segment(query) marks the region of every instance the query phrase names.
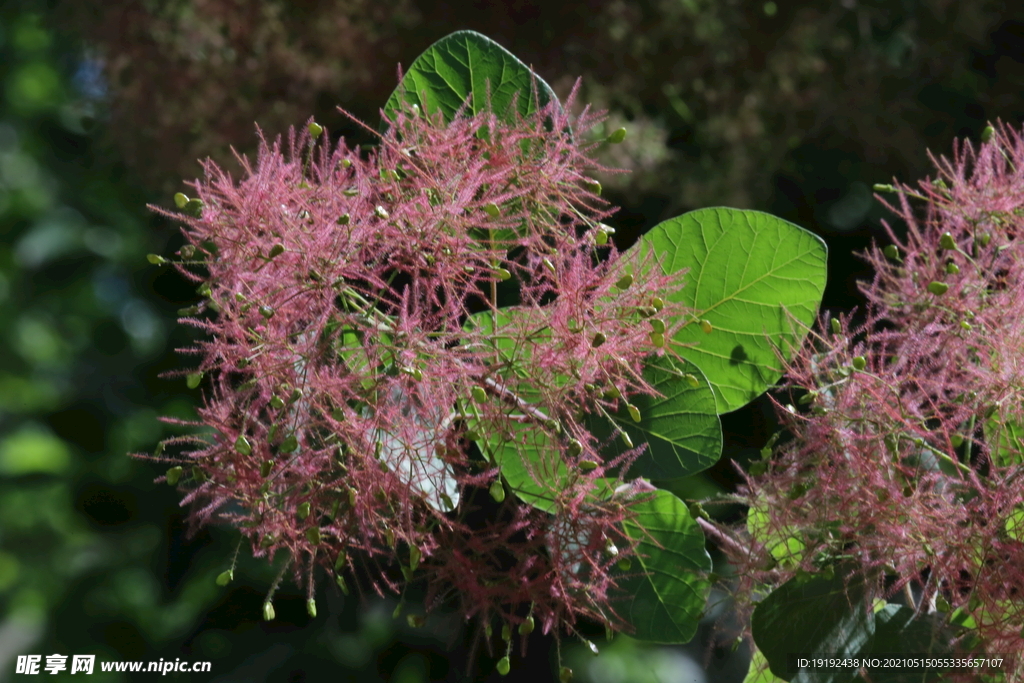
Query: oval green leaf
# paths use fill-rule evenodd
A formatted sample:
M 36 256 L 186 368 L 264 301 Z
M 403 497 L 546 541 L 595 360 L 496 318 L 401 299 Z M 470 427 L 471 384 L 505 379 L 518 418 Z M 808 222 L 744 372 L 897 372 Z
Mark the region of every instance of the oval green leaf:
M 831 578 L 823 575 L 798 576 L 774 590 L 755 608 L 751 622 L 753 636 L 757 647 L 768 660 L 772 674 L 785 680 L 803 683 L 850 683 L 857 674 L 857 669 L 830 669 L 826 671 L 796 671 L 790 668 L 789 655 L 796 653 L 830 653 L 837 657 L 858 657 L 870 649 L 875 629 L 875 619 L 865 608 L 865 585 L 859 577 L 853 577 L 846 584 L 841 572 L 836 571 Z
M 733 411 L 760 395 L 782 375 L 775 349 L 779 349 L 787 359 L 803 339 L 816 317 L 826 280 L 827 247 L 819 237 L 787 221 L 762 212 L 724 208 L 705 208 L 662 222 L 646 234 L 628 251 L 641 259 L 651 250 L 660 259 L 665 274 L 688 268 L 685 287 L 673 296 L 691 308 L 697 319 L 710 322 L 711 332 L 706 334 L 696 322 L 686 325 L 673 339 L 684 346 L 679 353 L 698 366 L 710 382 L 716 398 L 718 414 Z
M 703 612 L 711 585 L 705 576 L 712 568 L 711 559 L 705 548 L 705 537 L 683 502 L 670 492 L 658 490 L 650 494 L 638 494 L 650 498 L 629 505 L 635 516 L 623 525 L 627 535 L 638 541 L 637 556 L 630 571 L 618 579 L 618 590 L 632 596 L 616 607 L 618 613 L 634 628 L 631 637 L 654 643 L 686 643 L 694 636 Z
M 447 121 L 451 121 L 459 108 L 469 97 L 469 115 L 486 110 L 489 86 L 493 112 L 504 120 L 512 120 L 511 103 L 516 98 L 516 109 L 521 116 L 525 116 L 558 99 L 550 86 L 527 66 L 499 44 L 475 31 L 464 30 L 453 33 L 434 43 L 415 60 L 385 104 L 383 130 L 403 104 L 417 104 L 422 111 L 430 113 L 441 111 Z M 537 92 L 535 97 L 533 90 L 535 78 Z

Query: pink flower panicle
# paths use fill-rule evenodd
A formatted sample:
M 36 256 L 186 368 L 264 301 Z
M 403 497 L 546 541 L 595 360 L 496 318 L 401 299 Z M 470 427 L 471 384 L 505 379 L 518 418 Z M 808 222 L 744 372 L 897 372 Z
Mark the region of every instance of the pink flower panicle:
M 514 626 L 532 617 L 545 632 L 557 632 L 584 617 L 621 627 L 613 607 L 614 563 L 635 549 L 621 527 L 634 496 L 607 496 L 606 476 L 621 479 L 638 448 L 605 460 L 591 424 L 621 410 L 632 395 L 655 393 L 640 375 L 644 359 L 666 351 L 655 343 L 648 317 L 682 320 L 680 305 L 666 302 L 681 285 L 680 274 L 664 276 L 659 265 L 620 258 L 601 221 L 612 213 L 587 174 L 598 169 L 579 139 L 601 119 L 585 109 L 577 119 L 568 114 L 576 90 L 564 110 L 554 104 L 507 124 L 491 114 L 459 115 L 450 123 L 409 110 L 398 114 L 376 150 L 363 156 L 342 141 L 333 147 L 306 132 L 262 144 L 254 167 L 243 158 L 244 177 L 237 181 L 210 161 L 194 186 L 202 205 L 200 218 L 154 209 L 186 223 L 179 271 L 205 294 L 197 315 L 181 320 L 206 334 L 188 353 L 196 354 L 208 383 L 198 421 L 215 435 L 170 459 L 182 468 L 194 525 L 227 520 L 250 539 L 255 554 L 270 559 L 283 549 L 312 597 L 314 565 L 320 564 L 344 586 L 346 573 L 378 592 L 399 591 L 407 581 L 424 582 L 431 606 L 455 591 L 464 615 Z M 470 426 L 506 435 L 505 457 L 522 457 L 538 491 L 555 502 L 543 511 L 505 494 L 487 434 L 470 433 Z M 518 283 L 518 303 L 497 311 L 495 301 Z M 526 440 L 544 447 L 531 456 Z M 613 542 L 620 551 L 616 559 L 605 549 Z M 547 476 L 561 467 L 565 477 Z
M 915 187 L 898 185 L 898 204 L 884 203 L 908 224 L 907 238 L 901 241 L 887 224 L 885 228 L 895 248 L 875 245 L 863 255 L 876 271 L 873 281 L 860 284 L 868 303 L 863 324 L 824 319 L 821 332 L 787 366 L 787 390 L 801 397 L 802 410 L 775 399 L 779 414 L 793 438 L 746 478 L 745 497 L 751 508 L 753 538 L 743 529 L 735 534 L 747 539 L 741 550 L 725 548 L 739 566 L 737 596 L 749 595 L 759 586 L 777 586 L 800 571 L 818 571 L 834 561 L 850 562 L 870 580 L 877 598 L 912 590 L 917 597 L 906 598 L 918 611 L 971 615 L 976 650 L 986 653 L 1024 653 L 1024 446 L 1024 242 L 1024 137 L 999 123 L 991 140 L 975 148 L 968 142 L 955 145 L 952 160 L 933 158 L 940 175 Z M 909 199 L 924 200 L 927 208 L 923 221 L 918 219 Z

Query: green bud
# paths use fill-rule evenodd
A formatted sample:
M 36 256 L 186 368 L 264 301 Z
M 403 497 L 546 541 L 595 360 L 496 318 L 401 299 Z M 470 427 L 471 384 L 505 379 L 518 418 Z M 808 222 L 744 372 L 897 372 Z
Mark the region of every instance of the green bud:
M 307 129 L 310 135 L 313 139 L 317 139 L 323 132 L 324 128 L 314 121 L 307 124 Z
M 700 322 L 701 329 L 705 334 L 709 334 L 713 331 L 713 327 L 711 322 L 703 318 Z
M 350 213 L 344 213 L 337 219 L 336 223 L 339 225 L 348 225 L 350 221 Z
M 614 131 L 606 138 L 606 142 L 613 144 L 617 144 L 622 142 L 625 138 L 627 133 L 626 128 L 620 127 Z
M 187 259 L 192 259 L 195 255 L 196 251 L 194 245 L 185 245 L 178 251 L 182 258 Z
M 147 254 L 147 259 L 150 264 L 157 265 L 161 265 L 167 263 L 167 259 L 159 255 L 153 253 Z
M 271 460 L 266 460 L 261 463 L 261 477 L 265 479 L 270 476 L 270 475 L 273 470 L 274 462 Z
M 851 363 L 853 368 L 859 371 L 864 370 L 866 366 L 866 359 L 862 356 L 858 356 L 853 358 Z
M 599 181 L 592 179 L 587 178 L 583 180 L 583 184 L 585 189 L 594 194 L 600 196 L 602 191 L 602 187 Z
M 525 620 L 520 624 L 518 628 L 519 634 L 524 636 L 528 635 L 534 631 L 535 625 L 534 620 L 532 616 L 527 616 Z
M 482 387 L 478 386 L 473 386 L 471 390 L 472 398 L 475 402 L 480 403 L 484 402 L 486 399 L 486 391 Z
M 592 347 L 597 348 L 604 344 L 607 338 L 603 333 L 597 332 L 594 336 L 592 340 Z
M 411 546 L 409 551 L 410 555 L 410 560 L 409 565 L 411 569 L 417 568 L 420 562 L 421 558 L 421 552 L 417 546 Z
M 625 290 L 629 288 L 632 284 L 634 282 L 634 278 L 632 274 L 626 274 L 619 279 L 615 284 L 616 287 L 621 290 Z
M 584 460 L 579 463 L 580 470 L 586 473 L 595 470 L 600 466 L 597 462 L 590 460 Z
M 285 247 L 279 243 L 274 245 L 271 249 L 268 254 L 268 259 L 273 259 L 285 252 Z
M 511 279 L 512 275 L 510 271 L 504 268 L 497 268 L 495 271 L 495 275 L 499 280 L 504 281 Z
M 496 503 L 502 503 L 505 499 L 506 495 L 504 487 L 500 480 L 494 480 L 489 488 L 489 494 Z
M 638 408 L 633 404 L 627 403 L 626 407 L 632 420 L 635 422 L 640 422 L 641 418 L 640 412 Z
M 664 347 L 665 343 L 665 338 L 664 334 L 657 332 L 652 332 L 649 336 L 651 342 L 654 347 L 659 348 Z
M 167 484 L 173 486 L 178 483 L 183 472 L 183 468 L 180 466 L 175 466 L 168 469 L 165 473 Z
M 306 603 L 307 613 L 312 618 L 316 618 L 317 614 L 316 603 L 313 598 L 309 598 Z
M 634 445 L 628 433 L 624 431 L 619 432 L 620 437 L 627 449 L 633 449 Z
M 280 445 L 279 450 L 282 453 L 291 453 L 298 449 L 298 443 L 296 435 L 293 433 L 287 436 Z
M 311 511 L 311 507 L 309 502 L 302 502 L 297 508 L 297 515 L 299 519 L 306 519 L 309 515 Z
M 947 292 L 949 288 L 947 284 L 942 282 L 936 281 L 932 281 L 927 287 L 928 291 L 934 295 L 939 296 L 943 295 Z
M 874 184 L 872 189 L 876 192 L 889 193 L 895 193 L 896 191 L 893 185 L 889 184 Z
M 511 632 L 510 628 L 508 624 L 504 624 L 502 628 L 501 636 L 502 640 L 508 642 L 511 638 Z
M 186 206 L 190 199 L 184 193 L 178 192 L 173 197 L 175 204 L 178 209 L 182 209 Z
M 666 328 L 663 320 L 655 318 L 648 321 L 654 333 L 664 333 Z
M 221 587 L 225 586 L 233 580 L 233 569 L 229 569 L 220 573 L 216 578 L 216 585 L 221 586 Z
M 501 215 L 500 208 L 494 203 L 489 203 L 485 205 L 484 204 L 483 209 L 490 217 L 495 218 Z
M 506 655 L 498 661 L 496 665 L 496 669 L 499 674 L 503 676 L 507 675 L 510 671 L 511 666 L 509 657 Z
M 184 212 L 194 217 L 199 218 L 201 217 L 202 209 L 204 205 L 202 201 L 196 198 L 193 198 L 188 200 L 183 208 Z
M 271 621 L 275 619 L 276 615 L 272 602 L 268 600 L 264 603 L 263 608 L 263 617 L 265 621 Z
M 988 124 L 983 130 L 980 137 L 982 143 L 987 143 L 991 140 L 994 135 L 995 131 L 994 127 Z
M 274 316 L 275 312 L 273 308 L 268 306 L 260 306 L 259 311 L 262 317 L 268 320 Z
M 950 232 L 944 232 L 940 237 L 939 243 L 942 249 L 947 250 L 951 250 L 956 248 L 956 244 Z
M 389 214 L 382 205 L 377 205 L 374 211 L 375 215 L 380 218 L 385 220 L 389 218 Z
M 338 574 L 335 579 L 337 584 L 341 590 L 344 595 L 349 595 L 349 589 L 347 583 L 342 575 Z
M 409 627 L 414 628 L 421 628 L 425 625 L 426 621 L 425 617 L 421 615 L 415 614 L 408 614 L 407 617 L 407 623 Z
M 883 250 L 884 255 L 891 260 L 895 261 L 899 259 L 899 251 L 897 246 L 891 244 L 886 246 Z

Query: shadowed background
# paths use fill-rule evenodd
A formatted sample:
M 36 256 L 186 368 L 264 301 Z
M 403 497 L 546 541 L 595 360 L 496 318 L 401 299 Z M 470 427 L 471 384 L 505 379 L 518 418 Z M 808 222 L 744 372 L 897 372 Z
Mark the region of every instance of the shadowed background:
M 985 0 L 807 0 L 784 3 L 737 0 L 602 0 L 554 2 L 374 2 L 370 0 L 112 0 L 7 0 L 0 9 L 0 679 L 11 680 L 16 654 L 94 654 L 104 660 L 210 659 L 214 672 L 176 679 L 204 681 L 461 681 L 472 633 L 443 610 L 418 631 L 390 618 L 395 601 L 362 603 L 326 585 L 319 590 L 320 617 L 306 617 L 303 592 L 286 583 L 275 597 L 277 620 L 263 623 L 261 604 L 275 571 L 243 550 L 234 583 L 219 589 L 213 578 L 229 565 L 238 538 L 224 527 L 186 537 L 176 491 L 151 482 L 164 468 L 125 455 L 150 450 L 166 432 L 157 415 L 189 416 L 199 394 L 158 374 L 189 361 L 174 354 L 191 336 L 175 324 L 175 311 L 199 298 L 174 272 L 146 264 L 145 253 L 170 254 L 181 244 L 175 225 L 146 211 L 146 202 L 171 207 L 171 195 L 200 172 L 196 159 L 209 156 L 234 169 L 230 146 L 246 154 L 255 148 L 254 122 L 272 137 L 314 116 L 335 137 L 373 141 L 336 111 L 339 105 L 376 127 L 379 108 L 397 83 L 396 70 L 452 30 L 472 28 L 498 41 L 544 77 L 561 97 L 582 76 L 581 101 L 610 111 L 609 129 L 628 127 L 626 142 L 602 150 L 600 161 L 633 171 L 601 179 L 608 199 L 623 208 L 613 223 L 622 249 L 659 221 L 698 207 L 724 205 L 769 211 L 824 236 L 831 249 L 825 307 L 846 310 L 858 304 L 854 282 L 868 273 L 852 253 L 881 235 L 882 210 L 871 194 L 872 183 L 916 179 L 930 172 L 926 150 L 946 154 L 954 136 L 976 139 L 988 119 L 1020 124 L 1024 111 L 1024 10 Z M 746 649 L 714 635 L 711 617 L 687 648 L 644 648 L 617 637 L 596 660 L 566 639 L 565 656 L 583 681 L 739 681 L 744 677 Z M 669 484 L 682 497 L 702 497 L 737 485 L 732 462 L 746 463 L 776 426 L 764 399 L 725 418 L 726 456 L 709 474 Z M 548 679 L 553 673 L 554 641 L 536 634 L 505 680 Z M 476 663 L 474 678 L 499 681 L 486 654 Z

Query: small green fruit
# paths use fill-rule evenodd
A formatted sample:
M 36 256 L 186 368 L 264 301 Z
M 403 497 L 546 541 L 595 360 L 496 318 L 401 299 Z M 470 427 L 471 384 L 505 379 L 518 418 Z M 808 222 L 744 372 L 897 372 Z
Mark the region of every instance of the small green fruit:
M 597 348 L 604 344 L 608 338 L 601 332 L 597 332 L 594 336 L 592 340 L 592 347 Z
M 336 582 L 339 587 L 344 595 L 349 595 L 349 589 L 345 580 L 343 576 L 339 574 L 336 577 Z
M 518 630 L 520 635 L 528 635 L 534 631 L 535 625 L 534 620 L 532 616 L 527 616 L 525 620 L 520 624 Z
M 280 445 L 279 450 L 282 453 L 291 453 L 298 449 L 298 445 L 297 438 L 294 433 L 288 435 Z
M 581 442 L 577 439 L 571 439 L 568 444 L 567 449 L 567 453 L 569 457 L 576 457 L 580 455 L 583 450 L 583 446 Z
M 899 259 L 899 251 L 897 246 L 891 244 L 886 246 L 883 250 L 884 255 L 891 260 L 895 261 Z
M 700 321 L 700 325 L 702 330 L 705 334 L 709 334 L 713 331 L 713 327 L 709 320 L 704 319 Z
M 497 268 L 495 271 L 495 276 L 501 281 L 506 281 L 511 279 L 512 275 L 510 271 L 504 268 Z
M 510 671 L 511 666 L 510 664 L 510 660 L 508 656 L 505 656 L 499 660 L 496 665 L 496 669 L 499 674 L 503 676 L 507 675 Z
M 275 619 L 276 615 L 272 602 L 268 600 L 264 603 L 263 608 L 263 616 L 265 621 L 271 621 Z
M 270 475 L 273 469 L 274 464 L 272 460 L 265 460 L 261 465 L 261 477 L 265 479 Z
M 655 318 L 648 321 L 651 326 L 653 332 L 663 334 L 665 331 L 665 322 L 661 319 Z
M 309 123 L 307 127 L 309 133 L 313 139 L 317 139 L 323 132 L 323 127 L 318 124 L 314 121 Z
M 665 301 L 660 297 L 654 297 L 651 301 L 651 305 L 657 311 L 661 311 L 665 305 Z
M 425 625 L 426 621 L 425 617 L 421 615 L 415 614 L 408 614 L 407 617 L 407 624 L 412 628 L 421 628 Z
M 147 259 L 150 264 L 157 265 L 161 265 L 167 263 L 167 259 L 159 255 L 151 253 L 147 255 Z
M 945 250 L 951 250 L 956 248 L 956 244 L 950 232 L 944 232 L 940 237 L 939 243 L 941 247 Z
M 665 344 L 665 338 L 664 334 L 657 332 L 652 332 L 649 336 L 652 345 L 657 348 L 662 348 Z
M 830 322 L 832 332 L 837 335 L 841 333 L 841 325 L 838 319 L 833 318 Z
M 633 449 L 634 445 L 629 435 L 624 431 L 620 431 L 620 437 L 627 449 Z
M 606 142 L 613 144 L 618 144 L 622 142 L 625 138 L 627 133 L 626 128 L 620 127 L 614 131 L 606 138 Z
M 993 126 L 987 125 L 983 130 L 980 137 L 982 143 L 987 143 L 991 140 L 994 135 L 995 131 Z
M 243 435 L 239 435 L 235 442 L 234 447 L 237 453 L 244 456 L 250 455 L 252 451 L 251 445 L 247 438 Z
M 175 466 L 168 469 L 165 473 L 167 484 L 172 486 L 176 485 L 179 481 L 183 472 L 183 468 L 180 466 Z
M 688 373 L 684 375 L 684 378 L 687 382 L 692 388 L 698 388 L 700 385 L 698 378 L 694 375 Z
M 502 640 L 508 642 L 511 638 L 511 632 L 510 628 L 508 624 L 504 624 L 502 628 L 501 636 Z
M 864 370 L 866 366 L 866 359 L 862 356 L 858 356 L 853 358 L 851 363 L 853 368 L 859 371 Z
M 565 666 L 561 666 L 559 672 L 559 679 L 560 683 L 570 683 L 573 678 L 573 672 L 571 668 Z
M 200 371 L 201 372 L 189 373 L 186 377 L 186 384 L 189 389 L 194 389 L 198 387 L 203 377 L 204 373 Z
M 946 264 L 946 274 L 958 274 L 960 271 L 960 269 L 956 263 L 950 262 Z
M 259 311 L 262 317 L 269 320 L 271 318 L 276 314 L 273 308 L 269 306 L 260 306 Z
M 626 274 L 619 279 L 615 284 L 616 287 L 621 290 L 625 290 L 629 288 L 632 284 L 634 282 L 634 278 L 632 274 Z
M 229 569 L 222 572 L 216 577 L 216 585 L 221 586 L 225 586 L 233 580 L 233 569 Z
M 504 487 L 500 480 L 496 480 L 489 486 L 489 494 L 496 503 L 502 503 L 505 499 L 506 495 Z
M 940 296 L 944 294 L 948 291 L 949 287 L 946 283 L 941 282 L 937 281 L 932 281 L 927 287 L 928 291 L 936 296 Z
M 633 404 L 629 403 L 626 407 L 632 420 L 635 422 L 641 422 L 641 415 L 639 409 Z
M 606 246 L 609 240 L 609 235 L 606 231 L 602 230 L 597 230 L 594 235 L 595 239 L 595 244 L 598 246 Z
M 302 502 L 297 508 L 297 515 L 299 519 L 306 519 L 309 515 L 311 511 L 311 507 L 309 502 Z
M 377 205 L 375 208 L 374 212 L 377 217 L 382 219 L 386 219 L 390 216 L 383 206 Z
M 597 462 L 590 460 L 584 460 L 579 463 L 580 470 L 584 472 L 589 472 L 594 470 L 598 468 L 599 464 Z
M 484 402 L 486 399 L 486 392 L 482 387 L 478 386 L 473 386 L 471 390 L 472 397 L 475 402 L 480 403 Z
M 348 225 L 350 221 L 350 213 L 344 213 L 337 219 L 336 223 L 339 225 Z
M 874 184 L 872 189 L 876 192 L 892 193 L 896 192 L 895 188 L 890 184 Z
M 316 618 L 317 614 L 316 603 L 313 598 L 309 598 L 306 603 L 307 613 L 312 618 Z
M 178 192 L 173 197 L 175 204 L 178 209 L 184 209 L 188 202 L 189 202 L 189 198 L 184 193 Z
M 627 557 L 623 557 L 617 561 L 617 567 L 622 571 L 627 572 L 631 570 L 632 564 L 631 559 Z
M 495 218 L 500 216 L 500 208 L 494 203 L 489 203 L 484 205 L 483 209 L 490 217 Z
M 588 178 L 583 181 L 584 188 L 590 192 L 596 195 L 601 195 L 602 189 L 600 182 L 594 179 L 590 179 Z

